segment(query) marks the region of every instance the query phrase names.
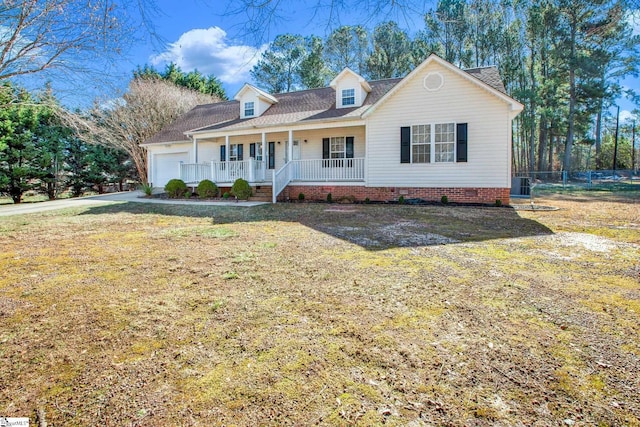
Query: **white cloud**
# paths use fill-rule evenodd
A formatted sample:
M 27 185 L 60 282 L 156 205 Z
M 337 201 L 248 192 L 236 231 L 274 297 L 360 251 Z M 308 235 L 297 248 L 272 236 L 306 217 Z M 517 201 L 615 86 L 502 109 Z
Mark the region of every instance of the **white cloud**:
M 627 110 L 621 110 L 620 113 L 619 117 L 620 123 L 623 123 L 628 120 L 630 121 L 634 119 L 634 116 L 631 111 Z
M 227 33 L 219 27 L 211 27 L 207 29 L 192 29 L 182 34 L 176 42 L 170 44 L 164 52 L 154 56 L 150 60 L 153 65 L 165 64 L 173 61 L 184 71 L 191 71 L 196 68 L 204 74 L 213 74 L 224 83 L 229 84 L 241 83 L 250 80 L 249 71 L 259 59 L 260 55 L 266 46 L 258 48 L 245 45 L 235 45 L 227 39 Z

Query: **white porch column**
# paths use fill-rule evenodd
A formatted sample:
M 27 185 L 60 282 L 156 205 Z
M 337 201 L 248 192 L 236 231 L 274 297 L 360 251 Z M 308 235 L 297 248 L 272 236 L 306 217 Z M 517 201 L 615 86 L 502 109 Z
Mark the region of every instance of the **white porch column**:
M 224 170 L 223 175 L 224 173 L 224 181 L 228 181 L 231 179 L 229 178 L 230 174 L 229 171 L 230 165 L 229 161 L 230 157 L 230 139 L 229 135 L 225 135 L 225 143 L 226 147 L 225 150 L 225 154 L 226 158 L 224 159 L 225 161 Z
M 198 150 L 197 141 L 196 137 L 193 137 L 193 163 L 198 163 Z
M 267 162 L 268 161 L 267 156 L 268 151 L 267 150 L 266 133 L 262 132 L 261 136 L 262 144 L 262 166 L 264 179 L 266 180 Z
M 293 148 L 293 131 L 291 130 L 289 130 L 288 135 L 288 155 L 287 157 L 289 162 L 293 161 L 292 160 Z

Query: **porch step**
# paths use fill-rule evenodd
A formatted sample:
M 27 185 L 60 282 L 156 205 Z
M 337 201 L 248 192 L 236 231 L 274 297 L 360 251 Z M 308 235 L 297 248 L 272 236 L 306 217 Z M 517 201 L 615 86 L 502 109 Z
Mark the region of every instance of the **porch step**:
M 253 195 L 248 199 L 251 201 L 257 201 L 272 202 L 272 186 L 267 186 L 261 185 L 263 186 L 258 186 L 254 187 L 253 191 Z

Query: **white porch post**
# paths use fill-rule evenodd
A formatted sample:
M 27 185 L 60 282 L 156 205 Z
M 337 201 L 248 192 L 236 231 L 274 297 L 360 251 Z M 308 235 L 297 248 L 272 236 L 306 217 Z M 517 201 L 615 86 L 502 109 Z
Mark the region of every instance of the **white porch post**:
M 266 133 L 262 132 L 261 136 L 262 144 L 262 166 L 264 179 L 266 180 L 266 173 L 268 164 L 267 163 L 267 150 Z
M 193 158 L 193 163 L 198 163 L 198 153 L 197 138 L 195 137 L 193 137 L 193 153 L 194 151 Z
M 293 131 L 290 129 L 288 133 L 288 155 L 287 157 L 289 162 L 293 161 L 292 160 L 293 148 Z
M 230 157 L 230 139 L 229 135 L 225 135 L 225 146 L 226 144 L 225 153 L 225 157 L 227 157 L 223 160 L 227 163 L 225 163 L 224 172 L 224 177 L 225 175 L 224 181 L 229 181 L 229 171 L 230 165 L 229 161 Z

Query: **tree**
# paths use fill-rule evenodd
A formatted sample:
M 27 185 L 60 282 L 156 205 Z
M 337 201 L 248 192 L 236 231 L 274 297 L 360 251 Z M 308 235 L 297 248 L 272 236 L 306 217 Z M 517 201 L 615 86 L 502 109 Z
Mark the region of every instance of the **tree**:
M 326 86 L 329 73 L 323 58 L 323 40 L 316 36 L 306 37 L 307 53 L 300 65 L 300 81 L 303 88 L 318 88 Z
M 90 144 L 101 144 L 127 153 L 130 158 L 141 181 L 146 182 L 147 176 L 147 160 L 145 151 L 139 145 L 157 133 L 166 125 L 172 122 L 196 105 L 217 102 L 219 98 L 197 92 L 174 84 L 168 81 L 148 78 L 134 78 L 129 85 L 128 91 L 120 98 L 106 103 L 96 102 L 92 110 L 83 114 L 77 114 L 62 112 L 66 123 L 74 129 L 78 137 Z
M 396 77 L 400 77 L 406 75 L 410 69 L 411 63 L 411 44 L 407 33 L 399 28 L 396 22 L 389 21 L 379 24 L 375 29 L 373 33 L 373 48 L 366 62 L 369 77 L 373 80 Z
M 256 84 L 271 93 L 289 92 L 295 90 L 300 83 L 300 67 L 302 62 L 306 56 L 306 48 L 303 37 L 299 35 L 287 34 L 277 36 L 266 51 L 262 54 L 261 58 L 258 62 L 252 69 L 250 73 Z
M 37 178 L 39 171 L 37 163 L 37 153 L 34 138 L 38 125 L 38 111 L 30 94 L 5 82 L 0 93 L 0 100 L 4 106 L 0 111 L 0 192 L 9 193 L 14 203 L 20 203 L 24 193 L 33 187 L 33 179 Z
M 146 64 L 142 67 L 138 66 L 133 74 L 134 78 L 145 79 L 159 79 L 168 81 L 178 86 L 187 88 L 201 93 L 218 97 L 221 100 L 228 100 L 227 96 L 219 79 L 213 75 L 206 76 L 202 74 L 196 69 L 188 73 L 183 72 L 177 64 L 172 62 L 166 65 L 164 72 L 160 72 L 152 66 Z
M 426 14 L 424 18 L 426 26 L 426 38 L 437 41 L 438 49 L 437 53 L 446 60 L 459 66 L 469 66 L 470 59 L 469 52 L 466 48 L 466 44 L 467 30 L 469 26 L 466 15 L 466 2 L 463 0 L 440 0 L 437 5 L 437 8 Z
M 133 17 L 129 2 L 106 0 L 13 0 L 0 3 L 0 80 L 43 72 L 49 70 L 59 70 L 86 73 L 88 64 L 98 64 L 97 58 L 112 58 L 120 54 L 130 44 L 131 36 L 134 32 Z M 137 4 L 143 17 L 153 10 L 145 0 L 140 0 Z
M 324 52 L 325 60 L 330 71 L 335 75 L 347 67 L 361 75 L 366 74 L 366 59 L 368 55 L 369 39 L 366 29 L 359 25 L 355 26 L 342 26 L 336 29 L 326 38 Z

